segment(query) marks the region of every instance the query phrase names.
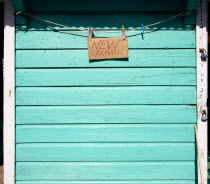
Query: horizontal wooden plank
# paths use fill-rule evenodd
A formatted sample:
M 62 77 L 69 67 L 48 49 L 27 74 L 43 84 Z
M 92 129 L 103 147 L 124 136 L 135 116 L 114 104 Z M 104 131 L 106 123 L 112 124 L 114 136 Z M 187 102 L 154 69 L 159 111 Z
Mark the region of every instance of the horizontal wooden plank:
M 98 161 L 127 161 L 165 161 L 195 161 L 195 143 L 70 143 L 31 143 L 29 144 L 17 144 L 16 149 L 16 161 L 62 161 L 60 162 L 69 161 L 93 161 L 91 162 Z
M 148 181 L 140 180 L 138 181 L 16 181 L 16 184 L 196 184 L 196 182 L 192 180 L 174 180 L 176 181 L 170 180 L 159 180 L 153 181 L 155 180 Z
M 196 87 L 192 86 L 186 86 L 182 87 L 178 86 L 145 86 L 141 87 L 16 87 L 16 105 L 91 105 L 130 104 L 196 104 Z
M 99 125 L 79 125 L 73 124 L 75 125 L 16 125 L 16 143 L 25 143 L 29 142 L 33 143 L 43 143 L 47 142 L 49 143 L 64 142 L 65 143 L 74 142 L 126 142 L 124 143 L 131 142 L 153 142 L 157 143 L 162 142 L 195 142 L 194 125 L 186 124 L 181 125 L 167 124 L 149 124 L 151 125 L 141 124 L 136 125 L 132 124 L 120 125 L 115 124 Z
M 185 162 L 70 162 L 72 163 L 66 162 L 16 162 L 16 179 L 19 180 L 110 180 L 131 180 L 148 179 L 152 180 L 171 179 L 175 180 L 178 179 L 195 179 L 195 163 L 190 161 Z
M 16 106 L 16 124 L 56 124 L 87 123 L 168 123 L 197 123 L 196 106 L 182 105 L 124 105 L 122 106 L 116 105 L 114 106 Z
M 111 13 L 105 12 L 101 12 L 93 13 L 91 14 L 64 14 L 66 15 L 60 14 L 34 14 L 39 18 L 47 20 L 68 26 L 77 28 L 82 29 L 88 29 L 90 24 L 95 30 L 121 30 L 123 25 L 125 24 L 125 29 L 132 29 L 137 27 L 141 27 L 141 21 L 145 25 L 149 25 L 157 22 L 165 20 L 177 15 L 177 13 L 167 13 L 163 14 L 159 13 L 151 12 L 149 14 L 144 12 L 135 12 L 131 13 L 131 12 L 116 13 L 110 12 Z M 34 31 L 43 30 L 50 30 L 54 29 L 59 30 L 70 30 L 69 28 L 40 21 L 34 18 L 29 17 L 27 26 L 28 30 L 36 30 Z M 166 22 L 149 27 L 145 27 L 145 30 L 150 29 L 179 29 L 177 30 L 185 29 L 185 16 L 180 16 L 176 18 Z M 20 16 L 16 16 L 16 25 L 19 25 L 23 24 L 23 19 L 21 14 Z M 195 15 L 189 16 L 192 21 Z M 195 21 L 190 23 L 195 25 Z M 19 27 L 18 26 L 17 31 Z
M 107 0 L 106 3 L 100 1 L 94 0 L 89 1 L 83 0 L 79 0 L 81 1 L 74 0 L 70 2 L 69 0 L 59 0 L 59 4 L 57 0 L 47 0 L 43 1 L 39 0 L 28 0 L 28 8 L 29 12 L 35 12 L 56 11 L 60 12 L 67 11 L 69 14 L 69 11 L 181 11 L 186 8 L 186 4 L 187 0 L 175 0 L 171 1 L 163 0 L 159 0 L 158 2 L 154 0 L 147 0 L 146 2 L 143 0 L 131 0 L 129 1 L 129 5 L 128 7 L 128 2 L 124 0 L 114 0 L 116 1 Z M 41 4 L 42 6 L 39 5 Z
M 144 49 L 139 50 L 129 50 L 129 56 L 128 60 L 123 59 L 94 61 L 89 61 L 88 56 L 88 50 L 16 50 L 16 68 L 31 68 L 66 67 L 196 67 L 196 56 L 195 49 L 154 49 L 150 50 Z
M 16 69 L 16 86 L 110 86 L 115 85 L 119 86 L 136 85 L 186 85 L 196 85 L 196 68 L 134 68 L 124 69 L 118 68 L 112 69 L 105 69 Z
M 87 32 L 70 31 L 62 32 L 64 33 L 59 32 L 49 31 L 30 31 L 24 32 L 20 31 L 16 33 L 16 49 L 71 49 L 69 48 L 86 49 L 87 47 Z M 141 30 L 139 31 L 131 31 L 127 34 L 128 38 L 128 46 L 130 49 L 143 48 L 195 48 L 195 31 L 158 31 L 146 32 L 142 38 Z M 116 33 L 105 33 L 99 32 L 94 35 L 97 37 L 122 37 L 122 32 Z

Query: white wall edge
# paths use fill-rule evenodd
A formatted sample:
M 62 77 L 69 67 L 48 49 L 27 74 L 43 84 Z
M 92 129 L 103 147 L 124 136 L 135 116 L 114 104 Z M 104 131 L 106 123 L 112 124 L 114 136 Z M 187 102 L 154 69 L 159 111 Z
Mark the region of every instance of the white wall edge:
M 5 0 L 5 16 L 4 23 L 5 21 L 4 34 L 4 60 L 3 64 L 4 82 L 4 184 L 14 184 L 15 182 L 15 18 L 13 6 L 11 0 Z
M 200 156 L 202 168 L 199 168 L 199 163 L 198 166 L 198 184 L 207 184 L 207 176 L 208 178 L 207 170 L 208 168 L 207 163 L 208 159 L 207 152 L 207 121 L 202 121 L 202 110 L 206 110 L 207 112 L 207 101 L 208 89 L 207 91 L 208 73 L 207 60 L 202 62 L 201 58 L 201 54 L 199 51 L 200 48 L 204 48 L 207 52 L 208 48 L 208 36 L 207 27 L 208 23 L 207 19 L 208 13 L 207 0 L 201 0 L 201 4 L 198 8 L 197 16 L 196 31 L 196 40 L 197 46 L 196 44 L 197 56 L 197 113 L 198 121 L 197 119 L 198 133 L 198 142 L 200 149 Z M 201 175 L 200 171 L 202 171 L 203 179 L 203 183 L 201 180 Z

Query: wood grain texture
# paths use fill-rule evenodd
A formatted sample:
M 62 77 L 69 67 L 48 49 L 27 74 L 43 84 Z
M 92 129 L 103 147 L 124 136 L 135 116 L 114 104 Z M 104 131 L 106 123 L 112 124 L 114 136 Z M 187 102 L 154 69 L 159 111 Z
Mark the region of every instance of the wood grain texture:
M 169 179 L 173 178 L 173 180 L 180 179 L 195 179 L 195 163 L 190 161 L 184 162 L 16 162 L 16 179 L 19 180 L 106 180 L 110 181 L 115 180 L 132 180 L 147 179 L 154 180 Z
M 69 2 L 69 0 L 60 0 L 58 4 L 58 0 L 47 0 L 43 1 L 39 0 L 28 0 L 28 8 L 29 12 L 60 12 L 67 11 L 69 14 L 69 11 L 75 11 L 81 13 L 80 11 L 97 11 L 95 12 L 102 11 L 181 11 L 186 8 L 186 0 L 173 0 L 175 1 L 159 0 L 158 2 L 154 0 L 147 0 L 146 4 L 144 0 L 137 0 L 139 1 L 133 0 L 129 1 L 129 5 L 128 7 L 128 2 L 124 0 L 114 0 L 116 1 L 107 0 L 106 3 L 100 1 L 94 0 L 90 0 L 92 1 L 88 2 L 85 0 L 78 1 L 76 0 Z M 38 6 L 41 4 L 43 6 Z M 150 5 L 152 4 L 153 6 Z
M 111 12 L 99 12 L 95 13 L 91 12 L 88 14 L 77 14 L 79 13 L 71 14 L 42 14 L 34 15 L 39 18 L 47 20 L 69 26 L 88 30 L 89 24 L 96 30 L 121 30 L 122 26 L 126 21 L 125 29 L 132 29 L 141 26 L 140 22 L 142 22 L 146 25 L 153 24 L 154 22 L 158 22 L 172 17 L 178 14 L 173 12 L 167 14 L 162 12 L 154 13 L 156 12 L 150 12 L 149 14 L 144 12 L 124 12 L 119 14 Z M 185 16 L 179 16 L 173 20 L 149 27 L 149 28 L 145 27 L 145 30 L 150 29 L 165 29 L 169 30 L 174 29 L 180 30 L 185 29 Z M 49 24 L 33 18 L 29 18 L 27 26 L 28 30 L 38 31 L 39 30 L 50 30 L 54 29 L 59 30 L 69 30 L 69 28 L 57 25 Z M 24 21 L 23 16 L 19 15 L 21 16 L 16 16 L 16 25 L 21 25 L 22 25 Z M 195 24 L 195 15 L 188 16 L 191 20 L 190 24 Z M 18 26 L 17 31 L 19 27 Z
M 108 86 L 115 85 L 119 86 L 140 85 L 184 85 L 186 86 L 191 85 L 196 85 L 196 68 L 147 68 L 137 69 L 133 68 L 128 69 L 124 69 L 118 68 L 120 69 L 16 69 L 16 86 Z
M 113 106 L 36 106 L 16 106 L 16 124 L 62 124 L 81 123 L 85 124 L 90 123 L 116 123 L 120 124 L 125 123 L 168 123 L 196 123 L 196 107 L 187 105 L 124 105 L 122 106 L 118 105 Z
M 116 124 L 98 125 L 90 125 L 92 124 L 84 125 L 79 125 L 73 124 L 75 125 L 16 125 L 16 143 L 51 143 L 55 143 L 64 142 L 62 143 L 93 142 L 99 143 L 108 142 L 113 142 L 117 143 L 122 142 L 126 143 L 131 142 L 135 143 L 136 142 L 140 143 L 149 142 L 153 142 L 158 143 L 163 142 L 186 142 L 193 143 L 195 142 L 194 125 L 186 124 L 181 125 L 165 124 L 152 124 L 148 125 L 144 124 L 136 125 L 132 124 L 120 125 Z
M 145 49 L 138 50 L 129 50 L 129 56 L 128 60 L 118 59 L 120 60 L 105 60 L 97 61 L 93 62 L 88 60 L 88 50 L 16 50 L 16 68 L 49 68 L 56 67 L 54 68 L 69 67 L 88 67 L 86 68 L 93 67 L 196 67 L 196 53 L 195 49 L 153 49 L 149 50 Z
M 141 161 L 195 161 L 195 143 L 70 143 L 72 144 L 66 143 L 29 143 L 27 144 L 17 144 L 16 149 L 16 161 L 46 161 L 61 162 L 68 161 L 72 162 L 93 161 L 91 162 L 99 161 L 103 161 L 107 162 L 114 161 L 130 161 L 134 162 Z
M 16 87 L 16 105 L 85 105 L 122 104 L 196 104 L 196 88 L 192 86 L 177 87 L 167 86 L 147 86 L 149 87 L 143 86 L 145 87 L 83 87 L 85 88 L 79 87 Z
M 44 31 L 32 31 L 24 32 L 20 31 L 16 33 L 16 49 L 73 49 L 71 48 L 78 49 L 87 49 L 87 32 L 80 32 L 82 33 L 72 31 L 68 31 L 61 33 L 62 32 Z M 183 31 L 154 31 L 149 33 L 145 33 L 143 39 L 142 36 L 141 31 L 131 31 L 127 34 L 128 38 L 128 45 L 129 49 L 144 48 L 195 48 L 195 31 Z M 123 35 L 120 33 L 102 33 L 100 32 L 95 34 L 95 37 L 120 37 Z
M 176 181 L 170 180 L 159 180 L 153 181 L 155 180 L 148 181 L 140 180 L 138 181 L 16 181 L 16 184 L 195 184 L 197 183 L 193 180 L 174 180 Z

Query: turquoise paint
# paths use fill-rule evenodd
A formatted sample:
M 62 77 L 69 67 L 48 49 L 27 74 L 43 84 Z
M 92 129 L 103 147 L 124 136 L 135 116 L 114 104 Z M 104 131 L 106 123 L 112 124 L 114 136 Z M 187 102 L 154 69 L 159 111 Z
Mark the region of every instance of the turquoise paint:
M 16 49 L 87 49 L 87 32 L 75 32 L 79 35 L 74 35 L 74 31 L 67 31 L 62 33 L 51 31 L 27 31 L 29 32 L 18 31 L 16 34 Z M 185 31 L 181 30 L 173 31 L 153 31 L 152 33 L 144 34 L 144 40 L 141 34 L 141 30 L 139 31 L 130 31 L 126 36 L 130 36 L 128 42 L 128 47 L 131 49 L 139 49 L 146 48 L 150 49 L 163 48 L 194 48 L 196 47 L 195 38 L 195 31 Z M 98 32 L 94 35 L 97 37 L 120 37 L 123 35 L 120 33 L 104 33 Z
M 94 67 L 103 67 L 101 68 L 114 67 L 161 67 L 159 68 L 168 67 L 196 67 L 196 49 L 143 49 L 139 50 L 135 49 L 131 49 L 133 50 L 129 50 L 129 56 L 128 60 L 122 59 L 114 60 L 107 60 L 91 62 L 88 59 L 88 50 L 16 50 L 16 68 L 59 68 L 57 67 L 65 68 L 69 67 L 73 68 L 78 67 L 83 67 L 87 68 Z
M 155 85 L 172 85 L 170 86 L 179 85 L 187 86 L 190 85 L 196 85 L 196 68 L 149 68 L 133 69 L 129 68 L 125 69 L 118 68 L 114 69 L 100 69 L 95 69 L 41 69 L 16 69 L 16 86 L 110 86 L 114 85 L 121 86 L 144 85 L 148 86 Z
M 187 105 L 122 105 L 114 105 L 110 106 L 16 106 L 16 124 L 75 124 L 73 123 L 86 124 L 90 123 L 93 124 L 106 124 L 108 123 L 127 124 L 131 123 L 136 124 L 143 124 L 147 123 L 154 124 L 168 123 L 173 124 L 177 123 L 180 124 L 185 123 L 192 124 L 196 123 L 197 119 L 196 114 L 196 107 Z M 148 113 L 153 114 L 149 117 L 144 115 Z
M 16 160 L 22 162 L 29 161 L 39 161 L 70 162 L 87 162 L 91 161 L 100 162 L 110 162 L 118 161 L 133 162 L 144 161 L 142 162 L 151 161 L 194 161 L 195 151 L 195 143 L 38 143 L 28 143 L 26 144 L 17 144 L 16 151 Z
M 179 180 L 175 181 L 169 180 L 160 180 L 156 181 L 111 181 L 113 182 L 107 181 L 72 181 L 40 181 L 18 181 L 15 183 L 20 184 L 111 184 L 109 183 L 116 184 L 196 184 L 196 182 L 191 180 Z
M 120 105 L 147 104 L 196 104 L 196 88 L 193 86 L 150 86 L 126 87 L 121 87 L 35 87 L 16 87 L 16 105 L 115 105 L 122 104 Z
M 79 33 L 56 26 L 50 26 L 65 33 L 54 32 L 50 29 L 48 24 L 44 24 L 34 19 L 29 18 L 28 28 L 26 32 L 18 30 L 24 22 L 18 15 L 17 19 L 16 48 L 16 165 L 16 184 L 66 184 L 75 183 L 98 184 L 102 183 L 149 184 L 195 184 L 197 179 L 196 172 L 196 165 L 194 125 L 197 121 L 196 112 L 196 61 L 194 16 L 187 19 L 180 17 L 164 24 L 152 27 L 146 30 L 146 34 L 129 37 L 129 60 L 118 59 L 90 62 L 87 56 L 87 32 L 81 33 L 84 37 L 79 37 L 68 33 Z M 165 0 L 140 3 L 140 0 L 134 7 L 131 0 L 130 5 L 114 2 L 111 6 L 105 5 L 101 6 L 102 1 L 95 1 L 94 6 L 85 5 L 85 0 L 82 7 L 80 2 L 71 0 L 71 7 L 66 0 L 57 1 L 53 0 L 41 2 L 42 6 L 37 7 L 39 0 L 30 0 L 28 6 L 30 12 L 42 18 L 68 25 L 86 29 L 90 25 L 99 30 L 120 30 L 122 23 L 129 29 L 159 21 L 172 16 L 186 7 L 186 2 L 179 0 L 170 2 Z M 96 37 L 106 36 L 111 37 L 119 37 L 122 33 L 96 33 Z M 141 32 L 141 30 L 128 33 L 130 35 Z M 188 24 L 193 25 L 188 29 Z M 78 12 L 78 10 L 90 12 Z
M 41 180 L 47 180 L 45 179 L 54 180 L 68 180 L 72 181 L 99 180 L 105 180 L 109 181 L 116 180 L 133 180 L 148 179 L 152 180 L 171 179 L 188 179 L 195 180 L 195 165 L 194 161 L 179 161 L 177 162 L 17 162 L 16 167 L 16 176 L 17 180 L 37 180 L 38 177 Z
M 67 125 L 62 124 L 50 125 L 17 125 L 16 132 L 16 142 L 19 143 L 69 143 L 69 142 L 76 143 L 89 143 L 93 142 L 102 143 L 107 143 L 111 142 L 118 143 L 133 143 L 137 142 L 142 143 L 165 143 L 169 142 L 178 143 L 184 142 L 195 143 L 194 124 L 184 124 L 185 122 L 182 124 L 169 124 L 171 125 L 165 124 L 129 124 L 104 124 L 91 124 L 83 125 L 79 124 Z

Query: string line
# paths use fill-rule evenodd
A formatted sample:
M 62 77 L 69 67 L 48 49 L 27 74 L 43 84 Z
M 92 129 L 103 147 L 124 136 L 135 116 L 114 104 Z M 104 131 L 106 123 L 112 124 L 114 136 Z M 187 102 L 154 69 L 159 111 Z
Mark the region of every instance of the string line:
M 17 12 L 16 15 L 21 14 L 24 16 L 28 16 L 41 21 L 44 22 L 55 25 L 68 28 L 70 29 L 77 30 L 81 32 L 87 32 L 87 29 L 82 29 L 74 27 L 72 27 L 65 25 L 55 22 L 54 22 L 44 19 L 38 17 L 30 14 L 30 13 Z M 145 29 L 146 26 L 147 28 L 155 25 L 161 24 L 165 22 L 169 21 L 178 17 L 181 16 L 189 15 L 192 12 L 190 11 L 183 11 L 174 16 L 167 19 L 147 25 L 144 26 Z M 99 30 L 94 30 L 94 32 L 106 32 L 110 33 L 115 32 L 121 32 L 122 34 L 122 31 L 115 31 Z M 143 28 L 143 27 L 136 27 L 138 28 L 134 28 L 130 30 L 124 30 L 124 32 L 128 32 L 138 30 Z

